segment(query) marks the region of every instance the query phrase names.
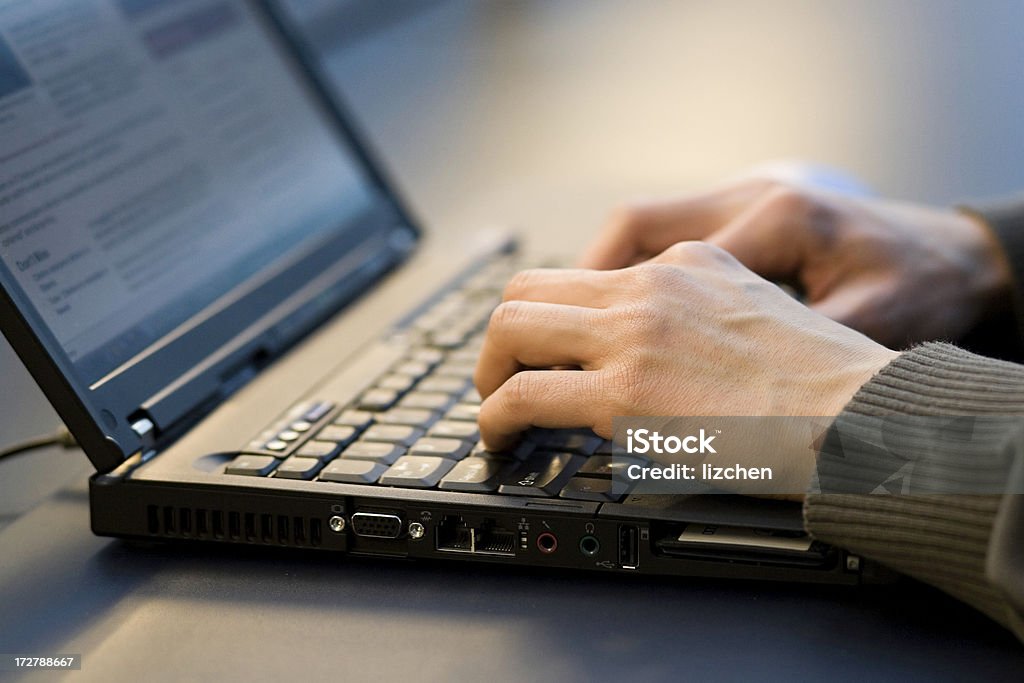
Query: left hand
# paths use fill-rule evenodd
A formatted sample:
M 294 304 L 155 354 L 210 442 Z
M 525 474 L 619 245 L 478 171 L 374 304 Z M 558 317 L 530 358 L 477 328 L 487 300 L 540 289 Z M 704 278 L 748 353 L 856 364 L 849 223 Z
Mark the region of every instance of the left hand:
M 953 209 L 849 195 L 784 183 L 765 175 L 752 175 L 682 198 L 637 205 L 615 211 L 608 224 L 580 261 L 584 268 L 617 269 L 643 260 L 680 241 L 701 239 L 727 250 L 746 266 L 766 278 L 800 285 L 811 308 L 888 346 L 901 349 L 920 341 L 961 338 L 987 317 L 1004 311 L 1011 298 L 1012 276 L 1009 260 L 994 232 L 977 217 Z
M 479 421 L 484 444 L 493 451 L 508 448 L 531 426 L 550 428 L 588 427 L 607 438 L 611 436 L 612 416 L 735 415 L 836 416 L 862 384 L 898 354 L 855 331 L 805 307 L 775 285 L 752 273 L 724 250 L 699 241 L 676 244 L 646 263 L 615 271 L 538 269 L 519 273 L 506 288 L 503 300 L 491 317 L 475 377 L 483 401 Z

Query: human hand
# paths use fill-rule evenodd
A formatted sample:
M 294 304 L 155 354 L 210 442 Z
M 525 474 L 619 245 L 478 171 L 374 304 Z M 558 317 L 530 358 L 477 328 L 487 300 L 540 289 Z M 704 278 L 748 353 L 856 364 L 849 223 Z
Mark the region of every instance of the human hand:
M 977 219 L 957 211 L 875 199 L 854 197 L 782 183 L 763 176 L 728 183 L 705 193 L 676 200 L 630 207 L 616 212 L 579 264 L 585 268 L 619 269 L 655 255 L 675 242 L 701 239 L 726 249 L 753 271 L 769 279 L 795 284 L 802 290 L 810 307 L 895 349 L 921 340 L 958 339 L 986 316 L 1008 304 L 1012 279 L 1008 262 L 994 235 Z
M 748 269 L 721 248 L 697 241 L 674 245 L 648 263 L 613 271 L 539 269 L 521 272 L 506 287 L 504 299 L 492 315 L 474 378 L 483 400 L 479 420 L 484 445 L 493 450 L 507 449 L 529 427 L 588 427 L 610 438 L 613 416 L 731 415 L 836 416 L 862 384 L 897 354 L 853 330 L 812 311 Z M 809 477 L 814 455 L 804 444 L 805 461 L 798 469 Z

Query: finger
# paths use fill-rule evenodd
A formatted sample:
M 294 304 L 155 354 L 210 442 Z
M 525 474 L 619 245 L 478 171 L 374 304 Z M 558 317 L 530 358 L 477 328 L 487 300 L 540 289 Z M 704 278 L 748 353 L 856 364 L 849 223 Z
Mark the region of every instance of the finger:
M 586 371 L 534 371 L 522 371 L 510 378 L 482 403 L 479 418 L 481 437 L 487 450 L 500 451 L 509 449 L 518 441 L 520 433 L 533 426 L 547 428 L 598 427 L 602 417 L 601 373 Z
M 718 187 L 706 192 L 674 200 L 637 205 L 614 213 L 592 245 L 585 251 L 579 262 L 580 268 L 613 269 L 625 267 L 659 253 L 672 244 L 681 241 L 701 239 L 716 231 L 772 186 L 772 182 L 761 178 L 751 178 Z
M 525 368 L 547 368 L 555 366 L 589 367 L 605 353 L 605 336 L 600 334 L 596 309 L 545 303 L 516 301 L 502 304 L 492 314 L 480 353 L 474 379 L 481 397 L 488 397 L 511 376 Z
M 510 281 L 503 292 L 503 301 L 516 300 L 601 308 L 611 305 L 613 296 L 621 289 L 615 285 L 620 277 L 618 273 L 580 269 L 531 269 L 518 272 Z
M 821 219 L 826 219 L 827 208 L 814 205 L 814 200 L 800 192 L 787 188 L 777 188 L 767 193 L 718 231 L 707 238 L 707 242 L 718 246 L 729 252 L 748 268 L 767 279 L 790 279 L 798 276 L 810 253 L 811 225 L 812 216 L 817 211 L 822 212 Z

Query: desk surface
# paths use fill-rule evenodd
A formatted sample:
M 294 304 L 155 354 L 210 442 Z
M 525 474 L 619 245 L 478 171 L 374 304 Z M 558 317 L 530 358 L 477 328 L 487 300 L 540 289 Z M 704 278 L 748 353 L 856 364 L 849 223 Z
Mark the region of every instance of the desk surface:
M 1017 680 L 1024 659 L 1014 640 L 971 611 L 921 586 L 858 590 L 704 581 L 639 580 L 545 572 L 302 555 L 134 546 L 91 536 L 85 521 L 86 488 L 75 485 L 7 527 L 0 538 L 5 558 L 0 566 L 1 642 L 7 650 L 82 652 L 84 680 L 281 680 L 293 674 L 296 680 L 499 680 L 851 680 Z
M 1024 138 L 1017 127 L 1024 118 L 1024 48 L 1015 28 L 1024 22 L 1020 3 L 779 3 L 769 12 L 755 0 L 696 7 L 675 3 L 585 2 L 484 4 L 461 0 L 442 3 L 332 55 L 330 68 L 437 240 L 473 225 L 499 221 L 522 227 L 556 250 L 575 250 L 610 206 L 635 193 L 693 187 L 762 158 L 799 155 L 852 169 L 885 193 L 941 202 L 1024 187 Z M 366 676 L 413 679 L 766 679 L 1018 679 L 1024 658 L 1018 645 L 986 620 L 936 592 L 911 584 L 881 589 L 855 590 L 708 581 L 617 580 L 610 577 L 222 550 L 138 547 L 90 535 L 84 459 L 41 452 L 0 466 L 0 652 L 81 652 L 85 666 L 72 680 L 251 678 Z M 5 443 L 52 428 L 56 419 L 6 346 L 0 348 L 0 442 Z

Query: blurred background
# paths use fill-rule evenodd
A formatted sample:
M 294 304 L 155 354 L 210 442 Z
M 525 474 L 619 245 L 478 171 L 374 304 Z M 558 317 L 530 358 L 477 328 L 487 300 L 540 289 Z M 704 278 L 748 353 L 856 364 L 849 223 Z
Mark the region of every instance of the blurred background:
M 1024 190 L 1024 2 L 1005 0 L 781 0 L 686 1 L 682 0 L 285 0 L 324 59 L 336 90 L 343 96 L 432 237 L 444 241 L 479 226 L 501 224 L 544 236 L 545 247 L 572 254 L 612 207 L 634 198 L 693 189 L 767 159 L 806 159 L 845 169 L 884 195 L 943 204 Z M 43 497 L 89 470 L 86 458 L 47 453 L 0 462 L 0 527 Z M 59 421 L 4 340 L 0 339 L 0 445 L 52 430 Z

